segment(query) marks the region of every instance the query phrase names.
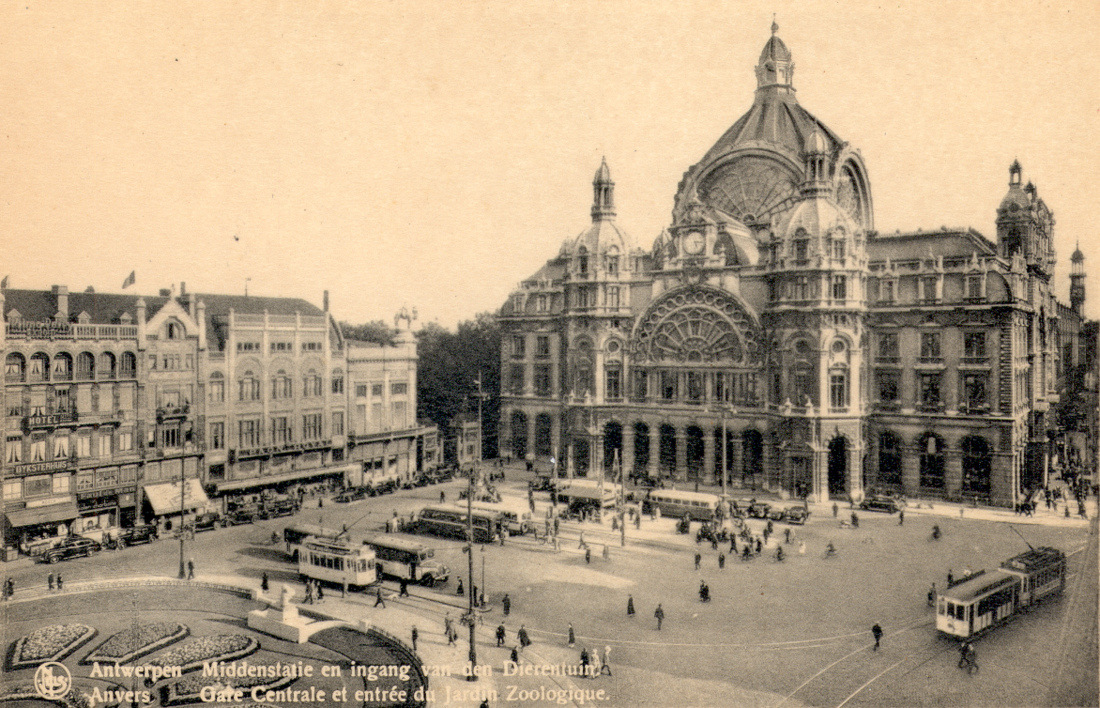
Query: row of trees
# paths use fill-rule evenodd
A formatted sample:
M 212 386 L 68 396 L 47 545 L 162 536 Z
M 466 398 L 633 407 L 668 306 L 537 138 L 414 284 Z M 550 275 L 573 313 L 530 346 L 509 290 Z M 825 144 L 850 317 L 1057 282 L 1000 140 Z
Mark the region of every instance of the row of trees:
M 435 323 L 426 323 L 416 334 L 418 344 L 417 389 L 418 417 L 430 419 L 438 428 L 445 439 L 451 439 L 450 423 L 457 415 L 468 412 L 476 415 L 479 377 L 482 396 L 483 456 L 490 458 L 498 456 L 498 433 L 500 406 L 500 326 L 494 313 L 480 313 L 472 320 L 461 322 L 453 332 Z M 363 324 L 353 325 L 345 322 L 339 323 L 345 338 L 392 346 L 397 330 L 381 319 Z

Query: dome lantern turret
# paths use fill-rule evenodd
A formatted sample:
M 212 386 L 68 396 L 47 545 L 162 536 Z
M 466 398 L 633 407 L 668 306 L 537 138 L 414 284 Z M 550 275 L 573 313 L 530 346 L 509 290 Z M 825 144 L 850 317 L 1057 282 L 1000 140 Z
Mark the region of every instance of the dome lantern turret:
M 771 28 L 772 36 L 768 39 L 761 53 L 756 70 L 758 85 L 758 90 L 776 87 L 785 92 L 793 92 L 793 77 L 794 65 L 791 52 L 777 35 L 778 26 L 774 19 Z
M 615 214 L 614 203 L 614 183 L 611 179 L 609 168 L 604 157 L 594 177 L 593 184 L 594 196 L 592 210 L 592 218 L 594 222 L 614 218 Z

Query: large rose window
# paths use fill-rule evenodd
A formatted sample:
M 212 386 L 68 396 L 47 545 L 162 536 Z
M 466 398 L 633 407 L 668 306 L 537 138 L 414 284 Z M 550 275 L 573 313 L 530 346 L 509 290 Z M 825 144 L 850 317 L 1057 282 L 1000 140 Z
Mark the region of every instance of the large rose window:
M 717 290 L 697 288 L 671 294 L 654 304 L 637 327 L 632 348 L 638 361 L 667 362 L 699 362 L 729 364 L 753 363 L 757 361 L 759 353 L 754 324 L 745 312 L 731 297 Z

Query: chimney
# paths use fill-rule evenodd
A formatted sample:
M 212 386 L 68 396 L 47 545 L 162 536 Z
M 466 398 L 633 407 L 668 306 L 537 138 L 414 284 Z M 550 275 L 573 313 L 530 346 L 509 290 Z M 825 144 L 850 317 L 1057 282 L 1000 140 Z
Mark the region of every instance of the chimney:
M 180 283 L 180 298 L 184 298 L 187 296 L 186 287 L 186 283 L 182 280 Z
M 171 288 L 160 288 L 159 291 L 159 297 L 171 297 L 172 293 Z
M 57 313 L 56 318 L 60 321 L 67 321 L 69 314 L 68 288 L 64 285 L 53 285 L 52 290 L 57 299 Z
M 323 311 L 327 313 L 329 310 L 329 291 L 324 289 L 323 294 Z

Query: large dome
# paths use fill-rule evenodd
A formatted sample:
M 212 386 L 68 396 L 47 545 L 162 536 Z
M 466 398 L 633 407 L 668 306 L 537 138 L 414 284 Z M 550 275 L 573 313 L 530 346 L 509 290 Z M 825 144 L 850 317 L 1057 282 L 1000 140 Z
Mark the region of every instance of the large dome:
M 700 161 L 689 170 L 679 188 L 673 215 L 674 220 L 687 205 L 697 200 L 751 226 L 764 227 L 797 202 L 807 181 L 807 158 L 811 155 L 821 155 L 813 180 L 818 182 L 814 190 L 830 193 L 863 229 L 873 228 L 870 188 L 862 158 L 832 130 L 798 103 L 792 81 L 794 65 L 791 52 L 776 34 L 778 27 L 773 24 L 772 35 L 766 42 L 755 70 L 758 84 L 752 106 L 719 139 Z

